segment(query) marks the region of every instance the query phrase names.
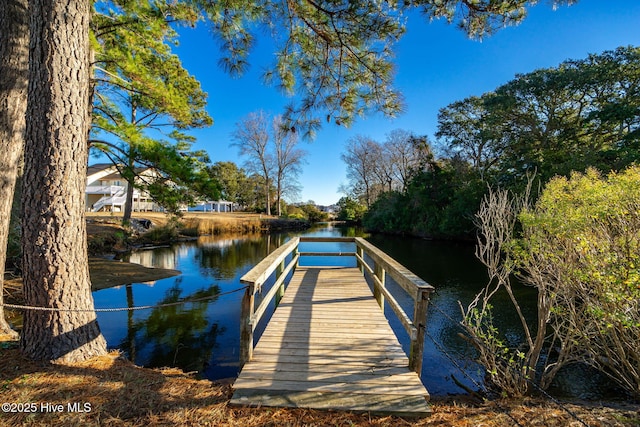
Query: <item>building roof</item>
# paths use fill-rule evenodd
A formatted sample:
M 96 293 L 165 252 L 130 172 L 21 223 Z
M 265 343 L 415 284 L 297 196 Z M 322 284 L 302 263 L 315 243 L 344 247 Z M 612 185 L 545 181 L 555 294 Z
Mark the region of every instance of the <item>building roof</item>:
M 92 165 L 88 166 L 87 171 L 87 176 L 90 176 L 94 174 L 105 170 L 114 166 L 113 165 L 112 163 L 99 163 Z
M 111 168 L 115 169 L 109 174 L 102 176 L 101 179 L 108 180 L 112 180 L 123 179 L 118 169 L 114 165 L 113 163 L 98 163 L 93 165 L 89 165 L 87 169 L 87 176 L 89 177 L 100 172 L 104 172 Z M 140 175 L 152 168 L 146 167 L 134 167 L 135 174 Z

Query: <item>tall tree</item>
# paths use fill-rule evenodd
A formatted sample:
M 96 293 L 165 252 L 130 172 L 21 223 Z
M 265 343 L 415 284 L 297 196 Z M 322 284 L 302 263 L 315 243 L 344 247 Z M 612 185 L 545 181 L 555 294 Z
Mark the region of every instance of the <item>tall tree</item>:
M 262 111 L 249 113 L 246 117 L 236 124 L 236 128 L 232 135 L 233 141 L 232 145 L 238 147 L 240 154 L 248 158 L 245 165 L 249 172 L 259 175 L 263 181 L 264 195 L 266 206 L 266 214 L 271 216 L 271 194 L 272 176 L 274 168 L 274 159 L 268 148 L 269 137 L 268 128 L 268 116 Z
M 357 135 L 348 140 L 346 150 L 341 154 L 341 158 L 345 163 L 347 167 L 347 177 L 349 181 L 349 191 L 356 199 L 363 200 L 368 209 L 375 200 L 377 193 L 376 187 L 379 181 L 376 175 L 376 157 L 371 154 L 380 152 L 380 144 L 368 137 L 361 135 Z
M 272 134 L 275 165 L 276 197 L 277 215 L 281 217 L 281 200 L 284 194 L 297 188 L 296 184 L 296 178 L 301 171 L 301 165 L 304 161 L 306 153 L 304 150 L 297 148 L 298 140 L 297 134 L 284 127 L 281 116 L 276 116 L 273 120 L 273 136 Z
M 494 167 L 499 160 L 503 150 L 504 136 L 499 130 L 499 126 L 492 122 L 491 116 L 488 111 L 486 104 L 490 99 L 491 95 L 489 94 L 482 97 L 471 97 L 455 102 L 440 110 L 438 116 L 438 130 L 435 136 L 443 139 L 447 145 L 447 155 L 451 157 L 458 156 L 463 160 L 468 161 L 481 177 L 484 177 L 489 170 Z
M 181 24 L 193 24 L 199 17 L 199 11 L 185 3 L 146 0 L 133 2 L 114 1 L 108 8 L 106 4 L 98 5 L 92 23 L 95 40 L 95 83 L 93 133 L 96 137 L 110 135 L 116 142 L 93 141 L 96 148 L 104 153 L 120 169 L 120 173 L 128 182 L 123 222 L 127 223 L 131 216 L 134 186 L 147 190 L 160 187 L 153 177 L 140 175 L 136 172 L 150 167 L 163 179 L 170 179 L 182 190 L 195 176 L 190 168 L 198 167 L 198 160 L 205 158 L 202 152 L 191 152 L 190 147 L 194 140 L 183 132 L 187 129 L 208 126 L 213 122 L 206 111 L 206 94 L 201 90 L 199 82 L 184 69 L 178 57 L 171 52 L 171 45 L 176 44 L 177 33 L 174 27 Z M 171 155 L 172 162 L 163 161 L 173 146 L 181 155 Z M 197 176 L 206 177 L 205 173 Z
M 208 172 L 212 179 L 216 182 L 220 189 L 221 196 L 224 200 L 232 202 L 240 202 L 242 190 L 243 181 L 246 181 L 247 177 L 243 170 L 239 168 L 235 163 L 227 161 L 220 161 L 222 162 L 217 162 L 208 168 Z
M 3 305 L 3 286 L 13 198 L 18 172 L 18 165 L 22 155 L 24 140 L 25 116 L 27 105 L 28 59 L 29 32 L 28 21 L 28 0 L 7 0 L 0 3 L 0 59 L 0 333 L 15 335 L 5 320 Z
M 586 59 L 565 61 L 555 68 L 541 69 L 520 75 L 491 92 L 455 102 L 440 110 L 437 135 L 447 143 L 448 155 L 470 163 L 483 180 L 490 171 L 501 183 L 514 185 L 526 181 L 526 175 L 535 169 L 543 182 L 556 175 L 568 176 L 571 171 L 583 171 L 590 165 L 604 171 L 620 170 L 637 160 L 640 153 L 640 95 L 640 48 L 630 46 L 590 55 Z
M 20 344 L 24 354 L 35 359 L 71 362 L 106 353 L 106 343 L 100 331 L 93 308 L 88 263 L 83 190 L 86 185 L 87 141 L 90 126 L 89 103 L 89 29 L 91 13 L 91 0 L 81 0 L 63 3 L 53 0 L 30 0 L 30 42 L 28 99 L 25 147 L 25 165 L 22 200 L 23 212 L 23 273 L 25 305 L 58 309 L 63 311 L 44 311 L 26 310 Z

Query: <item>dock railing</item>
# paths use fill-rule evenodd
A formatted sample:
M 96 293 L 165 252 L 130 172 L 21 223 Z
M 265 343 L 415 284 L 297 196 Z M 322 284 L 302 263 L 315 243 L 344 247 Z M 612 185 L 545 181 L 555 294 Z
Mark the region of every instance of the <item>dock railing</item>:
M 348 256 L 356 258 L 358 267 L 363 274 L 368 274 L 372 280 L 374 296 L 383 310 L 385 300 L 403 326 L 410 338 L 409 368 L 421 375 L 427 312 L 429 296 L 435 289 L 427 283 L 377 247 L 360 237 L 295 237 L 276 249 L 242 277 L 240 281 L 247 286 L 242 302 L 241 313 L 240 365 L 241 367 L 252 358 L 254 343 L 254 332 L 272 300 L 276 297 L 276 304 L 281 299 L 285 289 L 285 279 L 298 265 L 301 256 Z M 355 252 L 299 252 L 299 245 L 306 242 L 347 243 L 355 243 Z M 412 317 L 406 313 L 385 285 L 387 274 L 414 300 Z M 255 308 L 255 297 L 257 292 L 262 292 L 263 285 L 275 273 L 275 282 L 261 300 L 259 305 Z M 366 257 L 373 261 L 373 269 L 367 262 Z M 286 262 L 290 254 L 290 260 Z

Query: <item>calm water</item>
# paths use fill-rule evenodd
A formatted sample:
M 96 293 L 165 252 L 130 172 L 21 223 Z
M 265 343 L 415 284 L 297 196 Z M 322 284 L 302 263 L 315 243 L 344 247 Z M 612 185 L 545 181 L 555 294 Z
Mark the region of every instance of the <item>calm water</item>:
M 202 237 L 196 242 L 184 243 L 170 247 L 137 252 L 131 255 L 129 261 L 149 266 L 182 270 L 182 275 L 145 284 L 133 284 L 94 292 L 95 306 L 102 308 L 142 306 L 177 303 L 184 300 L 202 299 L 198 302 L 169 305 L 165 307 L 127 312 L 98 313 L 98 320 L 109 347 L 120 349 L 137 364 L 150 367 L 175 366 L 187 371 L 196 371 L 208 379 L 232 378 L 238 374 L 239 327 L 241 292 L 240 278 L 270 252 L 295 234 L 273 234 L 233 237 Z M 437 289 L 430 304 L 427 325 L 422 379 L 432 396 L 463 392 L 453 378 L 473 389 L 482 382 L 482 372 L 473 361 L 473 352 L 459 334 L 461 313 L 458 301 L 466 305 L 486 283 L 486 274 L 481 264 L 475 259 L 473 245 L 447 242 L 437 242 L 420 239 L 370 235 L 368 239 Z M 573 371 L 560 378 L 554 392 L 583 397 L 598 397 L 584 392 L 594 389 L 593 384 L 586 384 L 584 372 Z M 494 322 L 507 331 L 507 337 L 515 342 L 520 340 L 515 315 L 511 310 L 500 309 Z M 351 236 L 363 235 L 353 228 L 325 226 L 305 231 L 303 235 L 324 236 Z M 306 242 L 300 249 L 307 251 L 353 251 L 353 244 L 335 244 L 331 247 Z M 407 353 L 410 339 L 388 308 L 385 313 Z M 524 308 L 529 315 L 534 316 L 535 291 L 524 287 L 520 295 L 532 303 Z M 395 293 L 407 313 L 412 313 L 412 299 L 399 291 Z M 354 258 L 332 258 L 332 264 L 355 265 Z M 305 258 L 300 265 L 317 265 L 318 259 Z M 576 386 L 575 377 L 582 377 L 582 382 Z M 510 305 L 498 301 L 495 307 Z M 264 324 L 257 330 L 260 335 Z

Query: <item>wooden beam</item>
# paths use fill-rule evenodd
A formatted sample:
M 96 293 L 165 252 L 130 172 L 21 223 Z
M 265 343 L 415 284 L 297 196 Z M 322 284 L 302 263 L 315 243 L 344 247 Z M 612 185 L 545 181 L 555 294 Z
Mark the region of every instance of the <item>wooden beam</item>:
M 295 237 L 276 249 L 242 277 L 240 280 L 241 283 L 249 284 L 253 284 L 256 286 L 256 290 L 259 290 L 261 286 L 266 280 L 276 269 L 281 262 L 293 251 L 297 248 L 300 239 Z
M 299 252 L 300 256 L 331 256 L 342 257 L 346 256 L 351 257 L 355 256 L 355 252 Z
M 355 240 L 357 246 L 362 248 L 367 255 L 372 258 L 375 263 L 380 264 L 393 279 L 416 301 L 418 293 L 422 288 L 431 292 L 435 290 L 433 287 L 394 259 L 369 242 L 362 238 L 356 236 Z
M 291 261 L 280 275 L 277 280 L 269 291 L 265 295 L 260 304 L 255 310 L 252 316 L 250 321 L 253 332 L 262 317 L 268 306 L 271 301 L 274 297 L 280 290 L 281 285 L 283 285 L 286 277 L 297 263 L 298 259 L 298 255 L 296 255 Z
M 351 243 L 355 242 L 355 237 L 320 237 L 304 236 L 300 236 L 300 242 L 326 242 L 347 243 Z

